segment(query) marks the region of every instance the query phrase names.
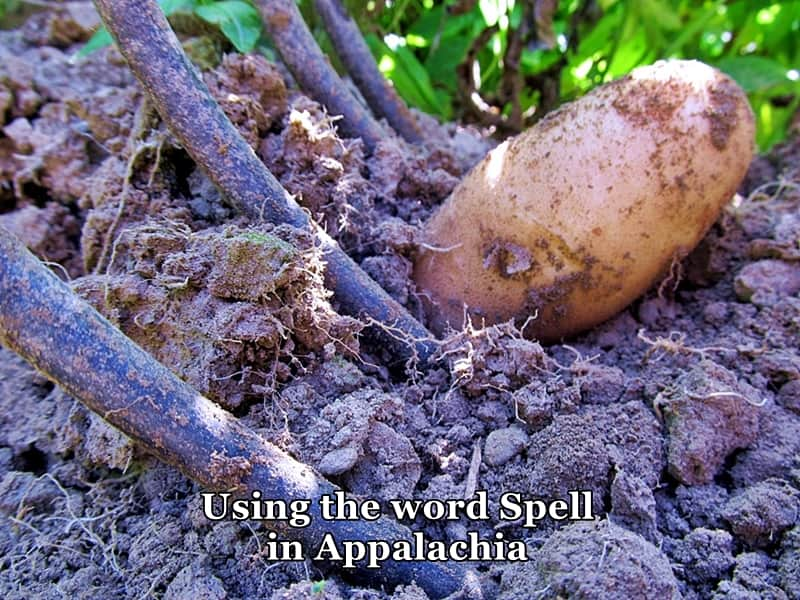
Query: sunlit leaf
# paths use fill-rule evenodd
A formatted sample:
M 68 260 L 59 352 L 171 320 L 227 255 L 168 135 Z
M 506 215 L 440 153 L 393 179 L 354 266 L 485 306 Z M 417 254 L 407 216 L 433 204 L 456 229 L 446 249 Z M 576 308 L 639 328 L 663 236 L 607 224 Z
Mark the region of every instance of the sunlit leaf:
M 161 6 L 162 10 L 166 16 L 170 16 L 175 13 L 181 11 L 192 11 L 197 4 L 197 0 L 159 0 L 159 5 Z
M 442 97 L 433 88 L 429 74 L 410 49 L 393 43 L 393 48 L 372 34 L 365 36 L 368 46 L 378 62 L 380 70 L 390 79 L 400 95 L 408 103 L 426 112 L 439 115 L 445 118 L 450 118 L 450 109 L 449 104 L 442 101 Z
M 71 60 L 81 59 L 87 56 L 93 52 L 102 48 L 110 45 L 113 43 L 113 39 L 111 35 L 105 27 L 101 27 L 95 32 L 87 42 L 74 56 Z
M 262 29 L 260 16 L 257 10 L 250 4 L 241 0 L 227 0 L 197 7 L 195 11 L 198 16 L 209 23 L 218 25 L 223 33 L 239 52 L 246 53 L 252 51 L 259 39 Z
M 645 19 L 655 25 L 664 30 L 673 31 L 680 29 L 683 25 L 679 16 L 673 10 L 669 3 L 662 0 L 639 0 L 639 8 L 640 12 Z
M 756 56 L 739 56 L 721 59 L 717 64 L 718 68 L 730 75 L 748 93 L 765 91 L 788 81 L 787 74 L 788 70 L 779 63 L 766 57 Z
M 625 16 L 624 6 L 617 4 L 611 11 L 605 14 L 583 38 L 579 45 L 577 54 L 579 62 L 599 51 L 612 45 L 614 39 L 618 34 Z
M 497 24 L 502 13 L 499 0 L 479 0 L 479 7 L 487 27 L 491 27 Z

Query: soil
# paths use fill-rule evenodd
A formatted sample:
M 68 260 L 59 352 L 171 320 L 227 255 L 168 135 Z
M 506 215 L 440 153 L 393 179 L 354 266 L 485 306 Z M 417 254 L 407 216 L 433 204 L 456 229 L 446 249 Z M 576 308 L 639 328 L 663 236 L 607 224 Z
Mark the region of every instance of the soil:
M 462 498 L 486 490 L 490 520 L 409 523 L 433 540 L 466 540 L 468 529 L 489 540 L 498 532 L 527 544 L 528 562 L 476 562 L 486 598 L 800 598 L 800 139 L 794 138 L 755 160 L 741 190 L 697 249 L 681 265 L 682 276 L 654 289 L 611 321 L 566 343 L 541 346 L 512 324 L 450 332 L 434 364 L 395 366 L 360 333 L 364 324 L 340 314 L 322 282 L 324 264 L 307 235 L 290 227 L 248 223 L 235 215 L 161 124 L 115 50 L 106 48 L 78 61 L 69 60 L 96 24 L 88 3 L 73 2 L 34 14 L 17 29 L 0 33 L 0 225 L 10 230 L 124 332 L 208 397 L 354 495 L 382 500 Z M 0 597 L 72 597 L 424 599 L 427 595 L 412 582 L 393 590 L 373 589 L 313 563 L 268 561 L 263 549 L 268 529 L 254 522 L 211 522 L 203 516 L 198 485 L 146 453 L 12 354 L 0 349 Z M 492 143 L 475 131 L 425 120 L 426 146 L 412 148 L 390 133 L 369 158 L 358 139 L 343 139 L 318 103 L 299 92 L 264 57 L 225 55 L 210 61 L 203 76 L 238 128 L 281 182 L 393 297 L 420 315 L 419 295 L 410 277 L 421 224 Z M 565 499 L 569 490 L 591 490 L 596 522 L 542 521 L 535 527 L 497 517 L 499 496 L 510 490 L 526 498 Z M 216 47 L 188 37 L 187 47 Z

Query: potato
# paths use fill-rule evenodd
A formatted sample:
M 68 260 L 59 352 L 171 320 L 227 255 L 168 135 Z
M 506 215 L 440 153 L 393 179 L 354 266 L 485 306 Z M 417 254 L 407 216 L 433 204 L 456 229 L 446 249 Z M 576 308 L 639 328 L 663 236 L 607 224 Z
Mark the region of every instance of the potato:
M 525 332 L 547 342 L 585 330 L 611 317 L 652 286 L 697 245 L 736 190 L 751 161 L 754 143 L 754 119 L 744 92 L 728 77 L 701 62 L 674 60 L 643 67 L 559 109 L 527 131 L 495 148 L 469 173 L 424 227 L 425 242 L 415 263 L 414 278 L 423 295 L 432 328 L 441 332 L 446 323 L 459 328 L 468 314 L 476 324 L 501 322 L 514 318 L 521 322 L 534 315 Z

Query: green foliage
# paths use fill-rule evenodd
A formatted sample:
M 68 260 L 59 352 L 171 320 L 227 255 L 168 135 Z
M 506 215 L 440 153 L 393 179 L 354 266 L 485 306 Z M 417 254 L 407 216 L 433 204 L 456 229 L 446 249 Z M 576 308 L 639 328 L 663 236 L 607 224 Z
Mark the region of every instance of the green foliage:
M 409 104 L 443 119 L 469 118 L 515 130 L 528 125 L 559 104 L 577 98 L 598 85 L 622 76 L 635 67 L 664 58 L 693 58 L 712 64 L 731 75 L 747 92 L 756 115 L 758 143 L 763 150 L 784 138 L 791 119 L 800 106 L 800 0 L 769 1 L 751 0 L 343 0 L 351 15 L 355 15 L 381 70 Z M 259 14 L 247 0 L 159 0 L 165 14 L 190 13 L 217 27 L 240 52 L 253 51 L 263 34 Z M 297 0 L 323 49 L 330 50 L 330 44 L 314 14 L 313 0 Z M 80 57 L 112 42 L 109 33 L 101 28 L 79 53 Z M 0 0 L 0 14 L 13 1 Z
M 574 99 L 600 84 L 619 77 L 636 67 L 663 58 L 694 58 L 712 64 L 731 75 L 748 93 L 758 124 L 758 143 L 764 150 L 782 138 L 800 102 L 800 1 L 716 0 L 561 0 L 551 15 L 538 18 L 534 7 L 544 8 L 548 2 L 525 0 L 382 0 L 350 0 L 348 6 L 352 15 L 360 15 L 361 29 L 369 32 L 370 46 L 380 67 L 408 103 L 444 119 L 471 113 L 474 119 L 482 116 L 464 92 L 480 98 L 489 123 L 505 118 L 511 128 L 523 126 L 561 102 Z M 507 86 L 516 79 L 521 93 L 511 94 Z M 515 110 L 524 117 L 515 124 L 507 119 Z M 513 60 L 513 44 L 523 45 L 517 61 Z
M 239 52 L 246 53 L 252 51 L 256 46 L 262 34 L 262 26 L 259 13 L 248 1 L 241 0 L 159 0 L 159 4 L 167 17 L 177 13 L 186 13 L 195 15 L 207 23 L 217 26 L 224 35 Z M 81 58 L 100 48 L 110 45 L 112 41 L 111 34 L 102 26 L 90 39 L 77 55 L 77 58 Z
M 239 52 L 245 53 L 254 49 L 261 35 L 262 31 L 260 16 L 256 9 L 249 3 L 241 0 L 224 0 L 206 4 L 199 4 L 194 9 L 195 14 L 207 22 L 219 26 L 221 31 Z
M 13 13 L 19 9 L 20 4 L 20 0 L 0 0 L 0 21 L 9 14 Z

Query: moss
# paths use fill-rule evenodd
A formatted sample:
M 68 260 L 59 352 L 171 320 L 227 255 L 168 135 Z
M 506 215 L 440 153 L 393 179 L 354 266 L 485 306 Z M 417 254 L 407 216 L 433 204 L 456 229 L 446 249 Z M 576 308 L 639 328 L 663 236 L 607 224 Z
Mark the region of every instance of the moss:
M 204 71 L 216 68 L 221 62 L 221 52 L 219 44 L 216 40 L 208 36 L 199 36 L 189 38 L 183 41 L 182 44 L 184 50 L 194 64 Z
M 302 268 L 303 258 L 300 251 L 290 243 L 270 234 L 252 230 L 231 232 L 227 236 L 217 240 L 214 246 L 214 263 L 210 284 L 210 291 L 215 295 L 222 298 L 252 301 L 259 301 L 287 285 L 297 277 L 298 268 Z
M 297 251 L 293 245 L 275 236 L 266 233 L 255 231 L 245 231 L 237 236 L 236 238 L 262 245 L 279 249 L 287 253 L 291 253 L 296 255 Z

